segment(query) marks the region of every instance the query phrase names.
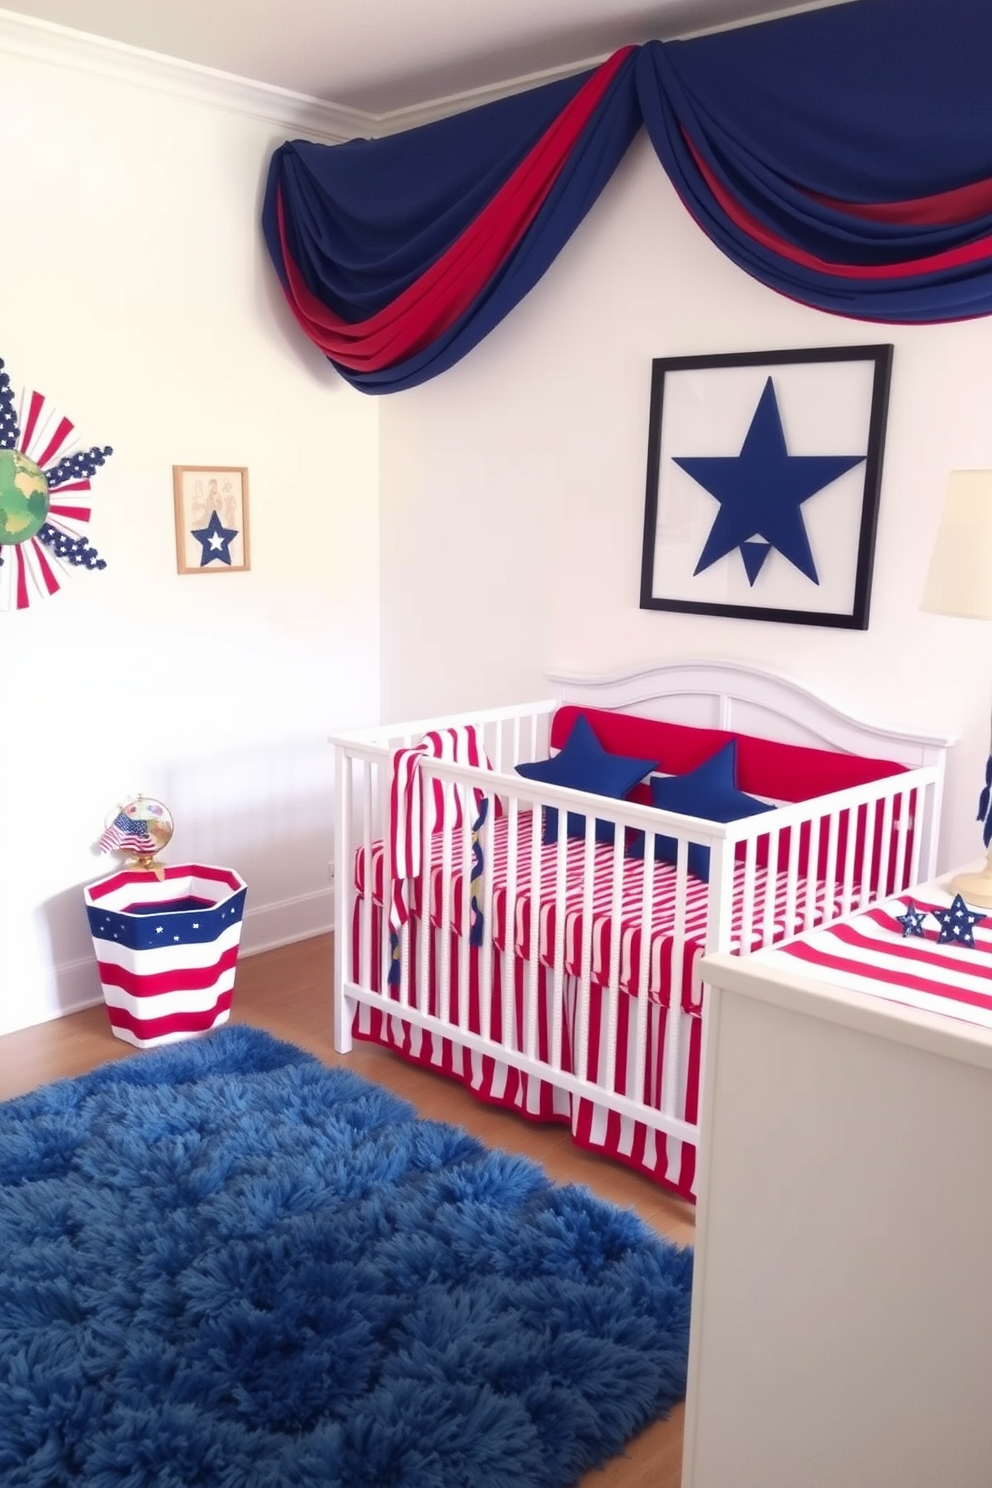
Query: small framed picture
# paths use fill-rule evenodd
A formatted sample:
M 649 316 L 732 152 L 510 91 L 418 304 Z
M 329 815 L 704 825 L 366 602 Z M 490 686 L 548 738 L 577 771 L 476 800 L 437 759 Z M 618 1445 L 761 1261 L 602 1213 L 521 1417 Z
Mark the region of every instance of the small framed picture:
M 892 351 L 889 343 L 666 358 L 653 361 L 640 608 L 809 625 L 867 630 Z
M 173 466 L 178 573 L 182 574 L 201 573 L 228 573 L 248 570 L 250 566 L 248 488 L 248 471 L 246 467 Z

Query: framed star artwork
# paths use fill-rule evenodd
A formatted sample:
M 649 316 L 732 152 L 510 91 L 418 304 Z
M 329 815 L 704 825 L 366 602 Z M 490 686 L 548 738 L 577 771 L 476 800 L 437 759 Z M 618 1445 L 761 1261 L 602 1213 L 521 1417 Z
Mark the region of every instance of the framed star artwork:
M 640 608 L 867 630 L 892 352 L 889 344 L 654 359 L 652 371 Z
M 178 573 L 182 574 L 243 572 L 250 568 L 248 487 L 248 471 L 246 467 L 174 466 L 173 470 Z

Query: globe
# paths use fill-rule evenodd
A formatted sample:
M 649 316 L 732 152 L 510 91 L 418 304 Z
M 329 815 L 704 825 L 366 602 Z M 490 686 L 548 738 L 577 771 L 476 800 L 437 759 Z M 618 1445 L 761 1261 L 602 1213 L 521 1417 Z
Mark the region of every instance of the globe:
M 134 832 L 145 836 L 148 840 L 141 852 L 146 856 L 150 856 L 165 847 L 171 839 L 174 829 L 174 822 L 170 811 L 163 803 L 157 800 L 140 796 L 135 800 L 128 802 L 122 809 L 122 813 L 133 825 Z
M 40 467 L 18 450 L 0 450 L 0 544 L 20 544 L 35 536 L 45 522 L 49 507 L 48 482 Z

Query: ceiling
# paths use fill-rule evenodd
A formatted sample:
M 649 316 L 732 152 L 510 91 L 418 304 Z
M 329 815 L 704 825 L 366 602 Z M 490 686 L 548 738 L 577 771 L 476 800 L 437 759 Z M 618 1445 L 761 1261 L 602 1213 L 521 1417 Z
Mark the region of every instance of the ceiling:
M 607 55 L 621 45 L 690 34 L 788 10 L 817 8 L 830 0 L 646 0 L 5 0 L 5 11 L 81 31 L 375 115 L 416 107 L 548 71 L 560 73 Z

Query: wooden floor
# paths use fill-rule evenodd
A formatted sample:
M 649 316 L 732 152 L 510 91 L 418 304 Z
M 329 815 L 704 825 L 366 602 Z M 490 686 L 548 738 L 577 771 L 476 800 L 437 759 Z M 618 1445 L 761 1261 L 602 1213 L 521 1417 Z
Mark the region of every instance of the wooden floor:
M 680 1244 L 693 1243 L 693 1208 L 669 1196 L 648 1180 L 573 1146 L 564 1128 L 539 1126 L 475 1100 L 459 1085 L 429 1074 L 374 1046 L 359 1043 L 349 1056 L 340 1056 L 333 1049 L 331 988 L 332 938 L 326 935 L 242 960 L 239 966 L 231 1021 L 251 1023 L 312 1052 L 328 1065 L 342 1063 L 407 1098 L 423 1116 L 459 1124 L 493 1147 L 524 1153 L 541 1164 L 556 1182 L 581 1182 L 609 1201 L 634 1209 L 654 1228 Z M 6 1099 L 58 1078 L 80 1074 L 113 1058 L 140 1057 L 140 1053 L 112 1036 L 103 1006 L 0 1037 L 0 1099 Z M 678 1488 L 681 1472 L 683 1408 L 679 1406 L 667 1421 L 656 1423 L 630 1444 L 625 1454 L 582 1478 L 582 1488 Z

